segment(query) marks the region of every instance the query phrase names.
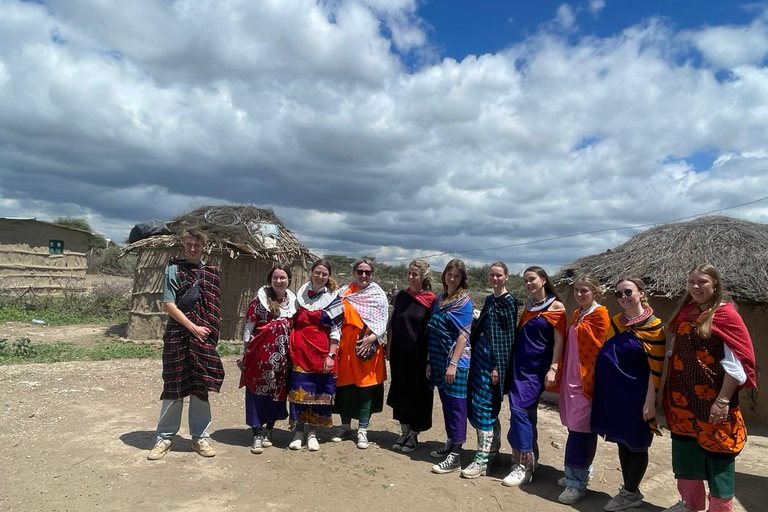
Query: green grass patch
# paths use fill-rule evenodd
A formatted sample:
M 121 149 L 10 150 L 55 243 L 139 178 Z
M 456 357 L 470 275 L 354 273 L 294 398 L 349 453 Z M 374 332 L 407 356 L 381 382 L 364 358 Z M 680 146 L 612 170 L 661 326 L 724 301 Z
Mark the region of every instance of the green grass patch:
M 90 347 L 76 346 L 75 344 L 63 342 L 51 344 L 38 344 L 22 343 L 28 350 L 23 350 L 19 348 L 14 349 L 13 343 L 6 341 L 5 345 L 0 344 L 0 365 L 7 365 L 27 363 L 53 363 L 83 360 L 98 361 L 121 359 L 139 359 L 160 358 L 162 354 L 162 346 L 135 344 L 106 340 Z M 240 355 L 242 351 L 242 343 L 233 343 L 224 341 L 219 343 L 218 350 L 220 356 Z
M 239 342 L 220 341 L 217 347 L 217 351 L 221 357 L 228 356 L 241 355 L 243 351 L 243 344 Z
M 88 323 L 122 323 L 127 322 L 130 303 L 130 288 L 124 283 L 111 284 L 106 282 L 96 286 L 89 292 L 65 292 L 63 296 L 39 295 L 32 292 L 25 292 L 16 296 L 12 293 L 0 293 L 0 322 L 30 322 L 34 319 L 44 320 L 46 324 L 55 326 Z
M 162 352 L 160 347 L 125 343 L 113 341 L 105 341 L 91 347 L 85 347 L 77 346 L 71 343 L 37 344 L 31 345 L 35 353 L 26 355 L 14 353 L 9 350 L 0 352 L 0 365 L 5 365 L 25 363 L 52 363 L 85 360 L 97 361 L 117 359 L 134 359 L 159 358 Z
M 88 323 L 125 323 L 128 319 L 128 307 L 127 300 L 113 299 L 105 300 L 90 296 L 80 296 L 76 297 L 39 297 L 29 301 L 14 303 L 9 302 L 0 306 L 0 323 L 9 322 L 23 322 L 28 323 L 35 319 L 43 320 L 49 325 L 55 326 Z

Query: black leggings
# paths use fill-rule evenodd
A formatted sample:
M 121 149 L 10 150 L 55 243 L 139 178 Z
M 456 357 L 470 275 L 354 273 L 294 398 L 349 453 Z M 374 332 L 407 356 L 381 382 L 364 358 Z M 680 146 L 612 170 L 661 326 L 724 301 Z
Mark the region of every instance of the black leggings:
M 627 492 L 632 493 L 637 491 L 647 469 L 649 458 L 647 450 L 642 452 L 632 451 L 622 443 L 618 443 L 619 457 L 623 476 L 624 488 Z

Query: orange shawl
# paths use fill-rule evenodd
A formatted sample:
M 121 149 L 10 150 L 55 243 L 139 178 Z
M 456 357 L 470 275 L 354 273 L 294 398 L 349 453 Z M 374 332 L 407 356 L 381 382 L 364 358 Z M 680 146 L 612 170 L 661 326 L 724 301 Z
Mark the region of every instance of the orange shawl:
M 579 321 L 580 308 L 572 313 L 569 326 L 576 324 L 579 364 L 583 395 L 591 401 L 594 387 L 594 367 L 597 356 L 606 339 L 606 335 L 610 324 L 610 317 L 606 307 L 598 305 L 595 309 Z M 563 368 L 562 360 L 558 367 L 556 380 L 557 384 L 551 390 L 558 391 Z M 568 336 L 566 335 L 564 340 L 563 355 L 567 349 Z
M 529 309 L 525 308 L 518 323 L 517 330 L 518 331 L 530 320 L 538 316 L 542 316 L 558 331 L 564 336 L 566 328 L 566 318 L 565 311 L 551 311 L 547 310 L 537 311 L 530 311 Z

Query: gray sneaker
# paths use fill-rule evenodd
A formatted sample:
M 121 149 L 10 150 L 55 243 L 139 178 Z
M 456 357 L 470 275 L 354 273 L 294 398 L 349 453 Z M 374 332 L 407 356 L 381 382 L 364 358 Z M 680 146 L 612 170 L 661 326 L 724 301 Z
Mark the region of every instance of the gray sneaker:
M 254 436 L 252 444 L 249 451 L 253 454 L 259 454 L 263 453 L 263 440 L 262 436 L 258 434 Z
M 564 491 L 559 495 L 558 500 L 559 502 L 570 505 L 575 504 L 582 500 L 586 495 L 586 491 L 579 490 L 573 487 L 566 487 Z
M 680 500 L 674 505 L 670 507 L 663 510 L 662 512 L 696 512 L 692 509 L 688 508 L 686 503 L 684 500 Z
M 639 489 L 633 493 L 630 493 L 626 491 L 623 485 L 619 488 L 619 493 L 612 498 L 604 507 L 605 512 L 614 512 L 642 506 L 644 496 L 642 494 Z
M 488 462 L 484 461 L 479 461 L 478 459 L 474 459 L 467 467 L 461 470 L 460 476 L 464 478 L 471 479 L 479 478 L 481 476 L 489 474 L 489 466 Z
M 445 474 L 457 471 L 461 469 L 460 462 L 460 458 L 459 453 L 453 452 L 449 452 L 445 460 L 438 464 L 432 466 L 432 473 Z
M 394 451 L 398 451 L 402 450 L 403 446 L 408 438 L 410 434 L 409 432 L 402 432 L 393 445 L 392 448 Z
M 403 453 L 410 453 L 416 450 L 418 446 L 417 434 L 412 431 L 409 434 L 407 438 L 403 444 L 401 449 Z

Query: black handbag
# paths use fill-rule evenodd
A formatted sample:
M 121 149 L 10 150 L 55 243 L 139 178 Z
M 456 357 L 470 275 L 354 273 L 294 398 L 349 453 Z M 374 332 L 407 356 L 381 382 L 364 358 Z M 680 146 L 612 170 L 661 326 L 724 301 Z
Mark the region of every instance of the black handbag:
M 194 307 L 200 296 L 200 286 L 199 284 L 200 272 L 199 268 L 196 272 L 195 280 L 192 286 L 186 290 L 182 296 L 177 299 L 176 304 L 179 309 L 184 313 L 190 312 Z

